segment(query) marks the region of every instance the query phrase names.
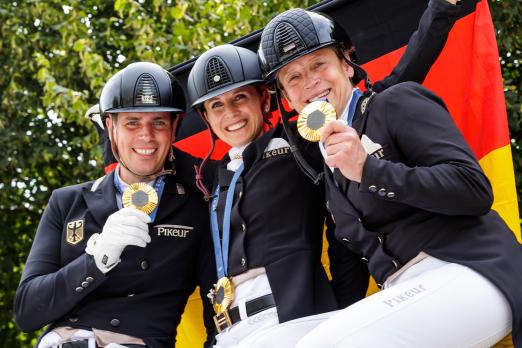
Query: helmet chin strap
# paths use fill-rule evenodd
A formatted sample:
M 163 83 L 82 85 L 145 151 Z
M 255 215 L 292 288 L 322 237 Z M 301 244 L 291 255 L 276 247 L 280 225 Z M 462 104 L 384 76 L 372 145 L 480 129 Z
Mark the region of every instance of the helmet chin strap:
M 114 134 L 115 130 L 115 127 L 111 127 L 110 139 L 111 145 L 111 149 L 114 156 L 118 163 L 120 164 L 127 170 L 135 176 L 139 178 L 139 180 L 143 182 L 146 181 L 151 181 L 162 175 L 174 174 L 176 170 L 170 169 L 163 169 L 149 174 L 143 175 L 144 174 L 139 174 L 130 169 L 123 161 L 119 155 L 116 143 L 112 140 L 116 138 Z
M 373 86 L 367 73 L 363 68 L 346 57 L 342 48 L 342 47 L 338 46 L 339 51 L 341 56 L 347 64 L 353 68 L 355 72 L 357 72 L 358 76 L 362 77 L 364 80 L 365 87 L 368 92 L 373 92 Z
M 315 185 L 319 185 L 321 181 L 324 177 L 324 172 L 317 172 L 305 159 L 302 155 L 300 149 L 297 144 L 297 141 L 295 135 L 290 128 L 288 121 L 291 117 L 295 115 L 286 111 L 282 102 L 281 96 L 280 89 L 276 81 L 275 85 L 275 89 L 276 97 L 282 120 L 284 130 L 287 135 L 292 155 L 293 155 L 301 171 L 309 178 L 310 178 Z

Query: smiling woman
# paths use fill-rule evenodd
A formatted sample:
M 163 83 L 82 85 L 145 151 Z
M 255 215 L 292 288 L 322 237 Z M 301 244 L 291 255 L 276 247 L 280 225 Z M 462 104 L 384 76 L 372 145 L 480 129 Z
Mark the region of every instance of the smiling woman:
M 281 82 L 282 93 L 293 108 L 297 110 L 301 110 L 308 104 L 316 100 L 323 99 L 327 99 L 329 103 L 333 105 L 338 112 L 342 112 L 342 108 L 347 105 L 348 97 L 351 94 L 352 86 L 349 82 L 354 75 L 354 71 L 352 67 L 346 64 L 342 64 L 337 52 L 333 48 L 329 47 L 311 53 L 301 60 L 295 62 L 295 64 L 283 67 L 279 73 L 278 78 Z
M 204 102 L 202 110 L 204 116 L 216 136 L 232 147 L 240 147 L 249 143 L 262 134 L 264 121 L 263 110 L 269 111 L 269 96 L 266 88 L 251 85 L 247 85 L 216 96 Z
M 225 44 L 207 51 L 195 63 L 188 80 L 188 90 L 191 103 L 209 125 L 213 138 L 218 137 L 232 147 L 221 163 L 214 163 L 217 179 L 213 192 L 212 230 L 219 282 L 213 291 L 216 327 L 221 332 L 217 337 L 217 347 L 226 347 L 239 342 L 249 347 L 244 338 L 261 328 L 305 316 L 335 310 L 337 304 L 320 259 L 322 232 L 326 211 L 323 201 L 324 192 L 321 185 L 315 185 L 300 169 L 292 154 L 289 142 L 281 124 L 268 128 L 268 112 L 270 108 L 270 97 L 265 86 L 261 84 L 261 73 L 256 54 L 246 49 Z M 277 345 L 281 347 L 292 346 L 290 339 Z M 320 157 L 314 156 L 313 161 L 320 164 Z M 299 297 L 299 304 L 291 300 Z M 280 212 L 289 207 L 285 214 Z

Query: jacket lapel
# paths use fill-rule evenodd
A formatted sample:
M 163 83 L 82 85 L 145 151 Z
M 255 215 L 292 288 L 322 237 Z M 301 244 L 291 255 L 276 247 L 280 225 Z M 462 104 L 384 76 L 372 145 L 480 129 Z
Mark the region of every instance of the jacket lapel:
M 345 196 L 347 195 L 350 181 L 345 178 L 342 174 L 338 168 L 334 168 L 333 173 L 333 177 L 338 186 L 338 187 Z
M 325 177 L 327 189 L 327 198 L 330 202 L 329 205 L 332 212 L 338 211 L 339 209 L 343 211 L 343 213 L 354 216 L 358 218 L 361 216 L 360 212 L 354 207 L 352 203 L 349 199 L 347 195 L 347 191 L 349 186 L 349 181 L 345 179 L 340 172 L 335 168 L 333 174 L 325 163 Z M 338 182 L 342 186 L 339 186 L 335 183 Z
M 243 154 L 244 172 L 246 173 L 253 164 L 254 163 L 261 159 L 266 148 L 269 142 L 272 138 L 275 132 L 279 130 L 280 124 L 264 133 L 259 138 L 255 140 L 244 150 Z
M 82 194 L 90 213 L 98 224 L 98 225 L 103 226 L 109 215 L 118 210 L 116 202 L 116 192 L 114 184 L 114 171 L 102 178 L 97 188 L 93 191 L 91 191 L 92 186 L 85 187 Z
M 159 209 L 156 216 L 155 221 L 160 221 L 172 213 L 187 201 L 188 197 L 188 194 L 185 189 L 181 184 L 177 183 L 175 175 L 166 175 L 165 179 L 165 185 L 163 193 L 159 205 Z

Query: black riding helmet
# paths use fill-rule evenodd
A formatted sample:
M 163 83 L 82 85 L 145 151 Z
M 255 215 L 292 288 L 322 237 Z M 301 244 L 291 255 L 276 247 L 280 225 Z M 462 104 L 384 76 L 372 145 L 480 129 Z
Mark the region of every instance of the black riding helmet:
M 355 50 L 349 37 L 342 27 L 326 15 L 297 8 L 286 11 L 273 18 L 264 29 L 261 36 L 258 54 L 264 79 L 267 84 L 272 84 L 275 80 L 277 72 L 283 67 L 294 60 L 307 54 L 323 48 L 333 46 L 339 48 L 339 54 L 355 69 L 352 81 L 355 85 L 367 76 L 366 72 L 354 62 L 356 61 Z M 344 55 L 346 50 L 351 58 L 347 60 Z
M 286 111 L 282 103 L 281 92 L 276 80 L 277 73 L 280 69 L 296 59 L 310 53 L 326 47 L 332 47 L 337 49 L 338 56 L 354 68 L 354 75 L 351 82 L 356 84 L 364 77 L 367 89 L 371 91 L 371 85 L 364 70 L 352 61 L 355 57 L 353 46 L 349 37 L 340 25 L 336 24 L 332 19 L 322 14 L 308 11 L 298 8 L 286 11 L 278 15 L 269 22 L 262 32 L 258 51 L 258 55 L 265 84 L 275 87 L 276 98 L 281 112 L 283 125 L 291 146 L 293 154 L 300 168 L 315 184 L 319 184 L 324 176 L 324 172 L 317 172 L 306 160 L 302 155 L 298 146 L 296 136 L 289 125 L 289 118 L 295 115 Z M 349 60 L 345 55 L 346 51 L 350 56 Z
M 102 90 L 100 98 L 100 111 L 103 119 L 105 119 L 108 113 L 129 112 L 163 112 L 184 113 L 186 103 L 183 90 L 179 82 L 166 70 L 156 64 L 148 62 L 137 62 L 129 65 L 111 77 Z
M 211 139 L 211 148 L 199 166 L 195 167 L 196 175 L 196 185 L 208 201 L 210 195 L 203 182 L 203 169 L 206 163 L 213 151 L 215 143 L 215 137 L 208 122 L 202 114 L 202 106 L 205 101 L 222 94 L 244 86 L 263 83 L 257 55 L 256 53 L 244 48 L 228 44 L 224 44 L 213 48 L 202 54 L 195 62 L 189 74 L 187 84 L 187 88 L 190 104 L 200 115 L 210 131 Z M 266 123 L 268 121 L 263 113 Z
M 183 90 L 179 82 L 166 70 L 156 64 L 148 62 L 137 62 L 129 65 L 111 77 L 105 85 L 101 93 L 99 107 L 103 123 L 110 114 L 116 114 L 122 112 L 170 112 L 174 117 L 185 113 L 186 102 Z M 110 145 L 115 159 L 128 170 L 137 176 L 149 180 L 161 175 L 173 173 L 174 169 L 166 169 L 159 172 L 142 175 L 133 172 L 121 159 L 116 145 L 111 140 Z M 171 148 L 171 154 L 166 162 L 166 167 L 172 167 L 174 163 L 169 160 L 173 157 Z
M 245 48 L 233 46 L 234 45 L 226 44 L 208 50 L 197 59 L 188 77 L 187 87 L 190 103 L 192 107 L 197 108 L 207 100 L 219 95 L 240 87 L 263 82 L 257 56 L 255 53 Z

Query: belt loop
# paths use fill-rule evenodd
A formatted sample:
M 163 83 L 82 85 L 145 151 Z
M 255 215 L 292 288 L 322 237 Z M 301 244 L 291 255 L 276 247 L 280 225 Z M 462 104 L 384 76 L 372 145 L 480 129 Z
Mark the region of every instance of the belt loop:
M 239 313 L 241 320 L 244 320 L 249 317 L 248 316 L 246 308 L 246 303 L 245 299 L 240 299 L 238 302 L 238 307 Z

